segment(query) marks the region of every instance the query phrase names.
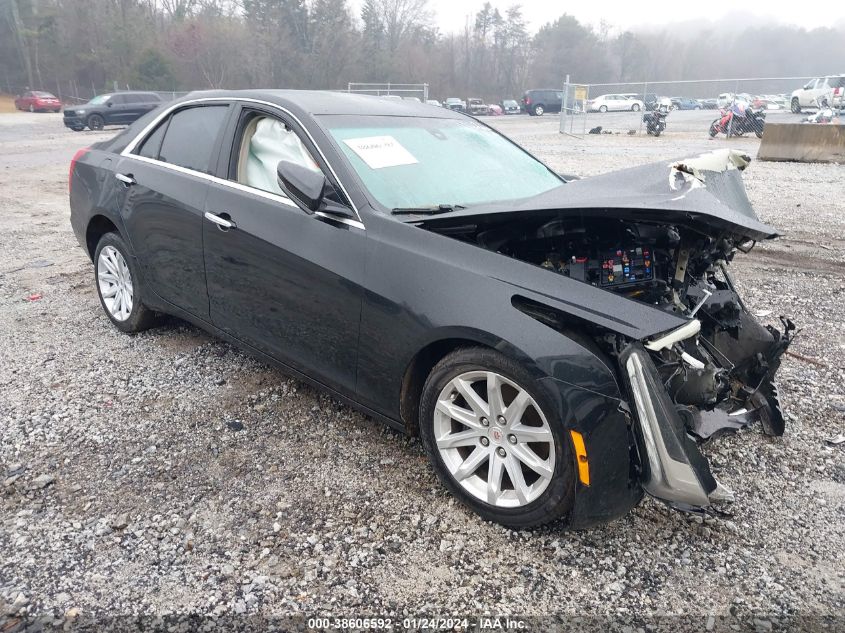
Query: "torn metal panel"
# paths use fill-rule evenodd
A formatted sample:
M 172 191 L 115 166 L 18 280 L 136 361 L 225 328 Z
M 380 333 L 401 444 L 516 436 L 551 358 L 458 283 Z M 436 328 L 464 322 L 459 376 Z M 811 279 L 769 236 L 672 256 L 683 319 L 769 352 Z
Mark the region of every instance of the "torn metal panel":
M 518 214 L 527 218 L 534 214 L 553 211 L 563 214 L 574 214 L 585 218 L 622 217 L 653 220 L 671 223 L 682 221 L 703 228 L 728 230 L 748 239 L 760 240 L 778 236 L 775 229 L 759 221 L 747 197 L 741 178 L 741 172 L 751 159 L 730 149 L 687 159 L 645 165 L 573 181 L 537 196 L 516 202 L 504 202 L 472 206 L 435 217 L 416 220 L 425 228 L 457 226 L 468 221 L 495 221 L 500 214 Z

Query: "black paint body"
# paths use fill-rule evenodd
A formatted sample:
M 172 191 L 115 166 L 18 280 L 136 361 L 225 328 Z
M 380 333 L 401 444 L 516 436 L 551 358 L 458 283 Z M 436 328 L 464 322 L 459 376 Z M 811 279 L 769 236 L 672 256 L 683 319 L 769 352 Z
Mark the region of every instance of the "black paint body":
M 78 160 L 72 172 L 71 223 L 80 242 L 92 256 L 97 234 L 109 222 L 129 241 L 142 271 L 145 305 L 184 318 L 321 387 L 401 430 L 415 432 L 416 410 L 413 400 L 421 388 L 419 369 L 455 347 L 475 344 L 494 348 L 524 364 L 557 407 L 550 415 L 559 425 L 582 432 L 590 462 L 591 485 L 578 484 L 570 526 L 585 527 L 623 516 L 642 498 L 631 424 L 616 367 L 582 336 L 564 335 L 514 307 L 514 297 L 528 298 L 572 316 L 575 323 L 593 323 L 637 340 L 683 324 L 678 317 L 538 267 L 436 233 L 386 212 L 372 199 L 319 122 L 319 114 L 464 117 L 459 113 L 417 104 L 335 94 L 288 91 L 252 91 L 191 94 L 185 100 L 214 99 L 232 106 L 210 177 L 179 171 L 120 154 L 160 112 L 151 113 L 114 139 L 94 147 Z M 277 113 L 299 133 L 335 187 L 342 185 L 358 213 L 353 223 L 302 210 L 227 182 L 239 109 L 249 106 Z M 535 208 L 626 209 L 625 213 L 691 213 L 671 205 L 671 196 L 649 192 L 639 171 L 609 185 L 609 176 L 568 183 L 533 202 Z M 742 225 L 754 236 L 772 232 L 754 219 L 712 206 L 695 191 L 696 218 Z M 238 226 L 226 231 L 203 218 L 203 213 L 227 214 Z M 114 173 L 131 174 L 137 183 L 128 188 L 114 178 Z M 660 165 L 659 180 L 666 185 L 666 165 Z

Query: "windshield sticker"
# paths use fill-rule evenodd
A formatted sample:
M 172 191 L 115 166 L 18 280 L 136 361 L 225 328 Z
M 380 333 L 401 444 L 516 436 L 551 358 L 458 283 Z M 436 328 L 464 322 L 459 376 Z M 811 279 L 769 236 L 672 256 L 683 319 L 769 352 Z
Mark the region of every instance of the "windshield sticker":
M 344 140 L 344 143 L 348 146 L 372 169 L 414 164 L 418 163 L 417 159 L 392 136 L 375 136 L 369 137 Z

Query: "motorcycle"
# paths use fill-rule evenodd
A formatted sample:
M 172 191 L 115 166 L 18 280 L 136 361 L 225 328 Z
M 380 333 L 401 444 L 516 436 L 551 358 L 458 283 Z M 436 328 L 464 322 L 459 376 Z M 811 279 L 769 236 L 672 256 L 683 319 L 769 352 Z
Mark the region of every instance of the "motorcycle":
M 742 136 L 747 133 L 754 133 L 758 138 L 762 138 L 766 115 L 764 110 L 754 110 L 741 101 L 734 101 L 730 107 L 720 111 L 720 117 L 712 122 L 709 131 L 711 139 L 722 132 L 728 137 L 735 136 Z
M 662 106 L 643 115 L 643 121 L 646 125 L 647 134 L 657 137 L 666 129 L 666 119 L 668 115 L 668 108 Z

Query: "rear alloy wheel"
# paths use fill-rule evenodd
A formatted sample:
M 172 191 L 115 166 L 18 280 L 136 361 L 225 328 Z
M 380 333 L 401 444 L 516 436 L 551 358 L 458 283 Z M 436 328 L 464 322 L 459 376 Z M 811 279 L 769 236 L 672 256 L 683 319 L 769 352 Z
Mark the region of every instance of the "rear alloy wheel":
M 30 104 L 29 108 L 29 112 L 34 113 L 36 112 L 35 108 L 33 104 Z
M 95 273 L 97 289 L 101 304 L 108 317 L 117 328 L 125 332 L 137 332 L 151 327 L 155 322 L 155 314 L 141 302 L 139 285 L 140 281 L 134 262 L 125 243 L 117 233 L 107 233 L 101 238 L 95 253 Z
M 638 103 L 637 105 L 636 103 L 632 105 L 632 111 L 636 112 L 640 111 L 640 107 Z
M 602 113 L 606 113 L 608 110 L 607 106 L 605 105 L 603 105 L 599 107 L 599 112 Z
M 87 121 L 87 125 L 91 130 L 98 131 L 103 129 L 104 125 L 104 119 L 101 115 L 97 114 L 93 114 L 88 117 Z
M 562 517 L 570 510 L 574 499 L 574 463 L 560 424 L 551 416 L 552 408 L 529 389 L 535 380 L 520 366 L 496 351 L 476 348 L 455 351 L 435 366 L 424 387 L 421 405 L 421 432 L 423 443 L 440 479 L 454 495 L 484 518 L 515 528 L 536 526 Z
M 795 114 L 799 114 L 801 113 L 801 109 L 799 99 L 796 97 L 791 100 L 791 112 Z
M 543 106 L 541 105 L 536 105 L 533 109 L 535 116 L 543 116 L 543 115 L 545 111 Z

